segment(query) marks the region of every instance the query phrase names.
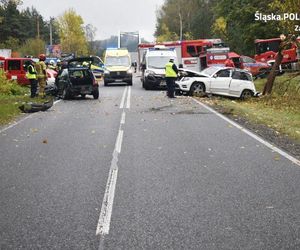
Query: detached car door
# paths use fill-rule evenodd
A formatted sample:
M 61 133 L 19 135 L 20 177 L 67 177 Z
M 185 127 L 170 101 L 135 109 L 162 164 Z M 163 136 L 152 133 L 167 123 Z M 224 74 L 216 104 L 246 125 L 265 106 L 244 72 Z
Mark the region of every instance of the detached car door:
M 229 93 L 229 88 L 231 81 L 231 73 L 232 73 L 230 69 L 221 69 L 214 74 L 211 79 L 211 91 L 213 94 L 228 95 Z
M 64 69 L 57 77 L 58 78 L 57 82 L 57 86 L 58 92 L 60 95 L 62 94 L 63 90 L 67 85 L 68 81 L 68 69 Z

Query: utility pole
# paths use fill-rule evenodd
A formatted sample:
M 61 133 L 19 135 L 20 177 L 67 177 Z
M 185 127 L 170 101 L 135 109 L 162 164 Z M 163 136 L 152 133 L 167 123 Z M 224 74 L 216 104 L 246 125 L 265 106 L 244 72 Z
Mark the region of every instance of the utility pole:
M 180 26 L 180 41 L 182 41 L 182 40 L 183 26 L 182 28 L 183 24 L 181 12 L 179 12 L 179 16 Z
M 50 17 L 50 26 L 49 24 L 50 32 L 50 46 L 52 46 L 53 45 L 52 40 L 53 40 L 52 37 L 52 17 Z
M 37 14 L 37 38 L 40 39 L 40 32 L 39 21 L 39 17 Z

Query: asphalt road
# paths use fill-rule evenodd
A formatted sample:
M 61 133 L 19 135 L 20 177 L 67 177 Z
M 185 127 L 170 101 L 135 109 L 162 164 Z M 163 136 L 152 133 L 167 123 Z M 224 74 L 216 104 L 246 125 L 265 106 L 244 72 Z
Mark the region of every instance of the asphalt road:
M 300 166 L 291 161 L 191 99 L 184 96 L 173 100 L 167 99 L 163 91 L 144 91 L 139 80 L 135 78 L 134 84 L 131 88 L 123 85 L 106 87 L 100 86 L 100 100 L 94 100 L 90 97 L 68 101 L 60 101 L 47 112 L 34 114 L 0 133 L 0 249 L 300 249 Z

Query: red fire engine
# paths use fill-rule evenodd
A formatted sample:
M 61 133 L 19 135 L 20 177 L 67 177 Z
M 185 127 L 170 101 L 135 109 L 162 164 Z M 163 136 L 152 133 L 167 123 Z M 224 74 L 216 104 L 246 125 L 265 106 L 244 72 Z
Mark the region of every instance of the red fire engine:
M 255 40 L 255 47 L 256 53 L 254 58 L 258 61 L 272 63 L 276 60 L 275 59 L 276 55 L 279 49 L 280 42 L 281 42 L 280 38 L 273 38 L 271 39 L 259 39 Z M 293 45 L 288 49 L 283 51 L 283 59 L 282 64 L 283 66 L 287 66 L 294 62 L 297 62 L 297 48 Z M 300 38 L 298 38 L 299 43 L 300 42 Z
M 199 71 L 208 66 L 207 65 L 206 50 L 214 45 L 215 42 L 222 41 L 219 39 L 200 39 L 198 40 L 188 40 L 171 42 L 153 43 L 143 43 L 138 45 L 138 51 L 139 63 L 141 63 L 143 56 L 144 52 L 149 48 L 153 47 L 156 45 L 163 45 L 169 47 L 175 48 L 177 55 L 179 59 L 179 63 L 181 63 L 183 67 L 192 70 Z

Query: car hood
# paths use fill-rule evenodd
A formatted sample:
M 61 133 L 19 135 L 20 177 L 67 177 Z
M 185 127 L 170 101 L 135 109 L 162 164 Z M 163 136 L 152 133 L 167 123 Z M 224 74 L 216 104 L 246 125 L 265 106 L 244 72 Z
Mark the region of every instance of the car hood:
M 118 71 L 126 71 L 130 69 L 130 66 L 108 66 L 104 67 L 109 71 L 113 71 L 111 72 Z

